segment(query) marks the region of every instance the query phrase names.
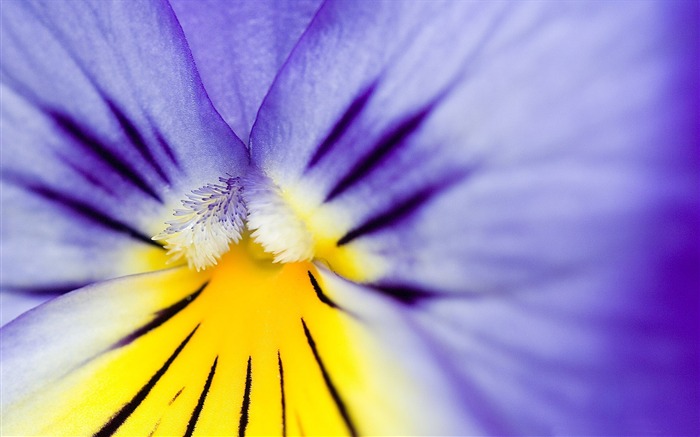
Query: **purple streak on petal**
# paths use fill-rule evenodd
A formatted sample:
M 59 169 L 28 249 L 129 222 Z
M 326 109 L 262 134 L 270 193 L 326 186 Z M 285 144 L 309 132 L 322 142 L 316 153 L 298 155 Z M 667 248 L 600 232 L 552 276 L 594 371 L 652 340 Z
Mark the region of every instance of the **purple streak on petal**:
M 146 174 L 142 171 L 138 171 L 134 164 L 121 156 L 123 150 L 129 150 L 121 144 L 111 144 L 101 139 L 95 132 L 90 132 L 89 125 L 81 125 L 76 119 L 72 119 L 68 114 L 55 109 L 43 102 L 42 98 L 27 87 L 10 73 L 3 69 L 4 81 L 29 102 L 53 119 L 62 130 L 77 141 L 89 146 L 92 152 L 100 159 L 109 164 L 113 164 L 113 170 L 122 170 L 129 167 L 129 174 L 127 179 L 136 184 L 138 188 L 162 203 L 162 200 L 152 187 L 145 180 Z M 100 86 L 78 58 L 71 51 L 71 58 L 79 67 L 83 75 L 90 84 L 93 91 L 99 95 L 126 137 L 143 160 L 161 179 L 167 186 L 171 183 L 163 168 L 158 162 L 153 152 L 146 142 L 144 136 L 126 114 Z M 164 150 L 170 157 L 174 153 L 165 143 L 159 143 Z M 53 31 L 54 37 L 59 40 L 63 39 Z
M 405 305 L 413 306 L 427 299 L 433 298 L 441 296 L 440 293 L 432 290 L 427 290 L 419 287 L 393 284 L 387 283 L 373 283 L 364 285 Z M 442 296 L 450 296 L 448 295 L 443 295 Z
M 320 144 L 309 161 L 306 170 L 308 170 L 313 167 L 336 145 L 338 141 L 361 114 L 375 90 L 378 82 L 374 81 L 354 99 L 323 141 Z
M 29 104 L 35 107 L 45 116 L 52 120 L 60 132 L 70 139 L 70 147 L 53 147 L 57 156 L 72 169 L 102 188 L 110 186 L 108 181 L 98 181 L 98 177 L 94 174 L 87 176 L 88 172 L 93 172 L 101 176 L 109 174 L 115 174 L 152 198 L 162 203 L 161 197 L 146 179 L 146 175 L 125 158 L 123 151 L 129 149 L 124 147 L 118 147 L 105 141 L 87 125 L 80 122 L 75 118 L 57 109 L 44 105 L 39 97 L 8 73 L 3 71 L 3 83 L 10 87 Z M 106 107 L 110 108 L 113 114 L 125 132 L 131 131 L 132 139 L 142 139 L 141 135 L 123 113 L 110 101 L 102 95 Z M 73 161 L 69 161 L 68 155 L 77 161 L 92 160 L 82 168 Z M 132 145 L 136 146 L 144 157 L 144 152 L 138 144 L 132 141 Z M 111 187 L 104 190 L 113 193 Z M 104 167 L 98 170 L 95 165 Z M 169 183 L 166 177 L 164 180 Z
M 170 180 L 162 167 L 155 158 L 151 149 L 138 129 L 129 119 L 121 109 L 111 100 L 106 96 L 102 96 L 111 111 L 121 126 L 123 131 L 141 155 L 156 172 L 167 185 L 170 185 Z
M 75 173 L 80 175 L 88 183 L 112 196 L 116 197 L 116 193 L 111 185 L 97 177 L 94 173 L 79 166 L 66 156 L 63 156 L 60 151 L 56 151 L 59 160 L 64 163 L 67 167 L 71 168 Z
M 2 174 L 2 180 L 9 183 L 22 188 L 50 202 L 54 203 L 79 217 L 116 232 L 123 233 L 143 243 L 161 248 L 163 247 L 147 235 L 129 225 L 111 217 L 93 206 L 69 195 L 58 191 L 50 187 L 43 185 L 36 181 L 31 181 L 26 177 L 16 173 L 5 170 Z
M 402 200 L 397 200 L 392 204 L 388 206 L 388 209 L 366 219 L 357 226 L 349 231 L 337 241 L 336 246 L 342 246 L 351 242 L 357 238 L 368 235 L 384 230 L 388 230 L 405 220 L 424 206 L 432 198 L 456 183 L 462 182 L 470 175 L 471 171 L 464 171 L 445 176 L 440 176 L 444 179 L 437 183 L 426 183 L 422 190 L 417 192 Z
M 142 1 L 137 7 L 118 0 L 86 0 L 82 2 L 3 0 L 0 29 L 2 115 L 2 171 L 14 172 L 50 191 L 41 196 L 10 183 L 2 193 L 3 213 L 2 229 L 3 263 L 4 267 L 2 286 L 43 287 L 58 284 L 82 283 L 140 272 L 150 267 L 144 264 L 127 262 L 124 256 L 131 249 L 143 251 L 142 239 L 158 232 L 161 224 L 185 192 L 228 174 L 241 175 L 249 163 L 247 151 L 213 107 L 200 80 L 182 30 L 168 2 L 162 0 Z M 86 205 L 112 221 L 86 219 L 74 220 L 79 209 L 87 213 Z M 65 197 L 73 207 L 59 206 L 55 193 Z M 128 234 L 144 237 L 137 241 Z
M 42 286 L 37 285 L 25 286 L 7 286 L 3 287 L 3 291 L 14 292 L 38 296 L 56 296 L 70 292 L 91 284 L 91 282 L 76 282 L 72 283 L 58 283 Z
M 160 132 L 156 131 L 156 138 L 161 148 L 174 166 L 179 170 L 182 169 L 180 164 L 176 156 L 175 157 L 175 152 L 173 148 L 169 145 Z
M 390 158 L 392 153 L 406 142 L 409 137 L 415 133 L 421 126 L 430 113 L 433 105 L 432 104 L 400 122 L 383 135 L 375 145 L 371 147 L 370 152 L 361 157 L 357 163 L 339 180 L 326 197 L 325 202 L 331 201 L 359 181 L 378 166 Z
M 370 218 L 355 228 L 349 231 L 337 241 L 336 246 L 342 246 L 351 242 L 357 238 L 366 235 L 374 233 L 381 230 L 389 228 L 395 225 L 400 221 L 405 219 L 417 210 L 431 198 L 434 193 L 434 189 L 429 189 L 416 193 L 407 199 L 400 201 L 390 206 L 390 209 Z
M 75 144 L 83 149 L 85 153 L 93 156 L 103 163 L 107 165 L 116 173 L 142 191 L 158 201 L 162 203 L 163 199 L 128 162 L 124 160 L 109 147 L 104 144 L 97 136 L 90 132 L 86 126 L 82 126 L 68 115 L 52 109 L 45 109 L 44 112 L 51 116 L 58 126 L 73 139 Z

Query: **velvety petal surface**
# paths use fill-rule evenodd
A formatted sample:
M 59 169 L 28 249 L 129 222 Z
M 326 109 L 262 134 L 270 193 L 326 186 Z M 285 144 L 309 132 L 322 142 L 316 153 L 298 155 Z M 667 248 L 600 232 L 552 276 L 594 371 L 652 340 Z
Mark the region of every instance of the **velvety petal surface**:
M 8 0 L 2 6 L 2 271 L 2 288 L 47 292 L 63 292 L 103 278 L 147 270 L 163 265 L 163 249 L 150 238 L 158 233 L 186 193 L 227 174 L 235 176 L 244 170 L 248 160 L 245 148 L 213 108 L 200 81 L 182 31 L 168 3 L 160 1 L 21 2 Z
M 53 294 L 38 294 L 18 292 L 4 292 L 0 294 L 0 327 L 11 321 L 25 312 L 49 300 L 56 296 Z
M 387 298 L 368 292 L 308 263 L 275 264 L 252 257 L 245 245 L 238 245 L 216 267 L 200 274 L 179 268 L 104 282 L 71 292 L 25 314 L 0 331 L 0 379 L 2 383 L 2 434 L 99 435 L 358 435 L 434 433 L 461 434 L 467 429 L 464 420 L 454 421 L 460 404 L 449 376 L 428 372 L 438 364 L 430 343 L 414 336 L 402 310 L 395 308 Z M 442 393 L 426 408 L 420 395 L 435 389 Z M 385 342 L 393 341 L 402 354 L 387 353 Z
M 280 187 L 282 196 L 316 239 L 316 258 L 340 274 L 394 298 L 419 320 L 416 332 L 426 334 L 440 354 L 463 394 L 462 412 L 488 433 L 697 433 L 698 373 L 698 206 L 697 4 L 690 2 L 570 2 L 326 3 L 321 9 L 276 80 L 259 113 L 250 141 L 253 160 Z
M 275 76 L 320 5 L 321 0 L 266 0 L 262 1 L 192 0 L 171 0 L 172 6 L 183 28 L 205 87 L 212 101 L 222 116 L 244 142 L 248 141 L 249 134 L 260 105 Z

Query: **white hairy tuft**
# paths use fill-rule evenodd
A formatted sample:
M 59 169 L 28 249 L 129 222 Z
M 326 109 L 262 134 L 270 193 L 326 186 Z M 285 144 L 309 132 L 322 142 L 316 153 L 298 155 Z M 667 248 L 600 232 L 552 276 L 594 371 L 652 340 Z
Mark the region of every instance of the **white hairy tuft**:
M 292 209 L 284 198 L 281 189 L 269 178 L 260 172 L 253 170 L 247 174 L 244 181 L 245 187 L 243 195 L 248 211 L 247 225 L 254 240 L 262 246 L 265 251 L 274 255 L 274 262 L 295 262 L 312 260 L 314 254 L 314 239 L 304 223 Z
M 244 220 L 246 216 L 246 208 L 242 195 L 242 187 L 239 178 L 219 178 L 220 184 L 208 184 L 186 195 L 187 199 L 182 201 L 184 208 L 174 211 L 175 220 L 165 222 L 169 227 L 152 239 L 164 241 L 172 262 L 186 256 L 189 267 L 198 271 L 217 264 L 219 258 L 228 251 L 231 243 L 238 243 L 244 228 Z

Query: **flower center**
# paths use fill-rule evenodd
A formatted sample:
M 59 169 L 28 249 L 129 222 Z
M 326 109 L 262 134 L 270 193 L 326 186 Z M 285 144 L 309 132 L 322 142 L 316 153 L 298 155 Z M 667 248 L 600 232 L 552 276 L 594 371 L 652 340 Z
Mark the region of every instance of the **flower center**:
M 310 261 L 314 256 L 314 238 L 304 221 L 300 219 L 285 200 L 282 190 L 270 179 L 262 173 L 251 171 L 245 178 L 245 188 L 243 196 L 248 208 L 247 226 L 256 242 L 262 246 L 265 251 L 274 255 L 274 262 L 291 262 Z
M 231 244 L 238 243 L 244 233 L 246 223 L 252 237 L 275 262 L 289 262 L 310 261 L 313 257 L 314 240 L 303 221 L 299 220 L 284 200 L 280 189 L 271 180 L 261 173 L 253 170 L 243 178 L 233 177 L 219 179 L 220 184 L 208 184 L 187 194 L 182 203 L 183 207 L 174 211 L 175 219 L 166 222 L 167 228 L 152 239 L 163 241 L 171 262 L 183 258 L 187 259 L 189 267 L 199 271 L 216 264 L 221 257 L 230 250 Z
M 220 184 L 210 184 L 192 191 L 182 203 L 183 208 L 174 211 L 175 220 L 167 221 L 167 229 L 152 238 L 156 240 L 163 240 L 172 262 L 185 256 L 190 267 L 198 271 L 216 264 L 218 259 L 229 250 L 229 245 L 240 240 L 243 231 L 246 208 L 241 196 L 242 189 L 239 178 L 219 178 Z

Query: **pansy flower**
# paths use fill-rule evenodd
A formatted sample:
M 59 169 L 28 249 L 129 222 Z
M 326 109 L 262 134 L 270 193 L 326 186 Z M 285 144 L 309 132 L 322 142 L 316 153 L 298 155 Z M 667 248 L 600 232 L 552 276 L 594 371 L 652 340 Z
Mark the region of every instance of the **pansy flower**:
M 534 435 L 695 434 L 699 431 L 698 338 L 698 2 L 245 1 L 2 0 L 2 160 L 2 433 L 8 435 Z

